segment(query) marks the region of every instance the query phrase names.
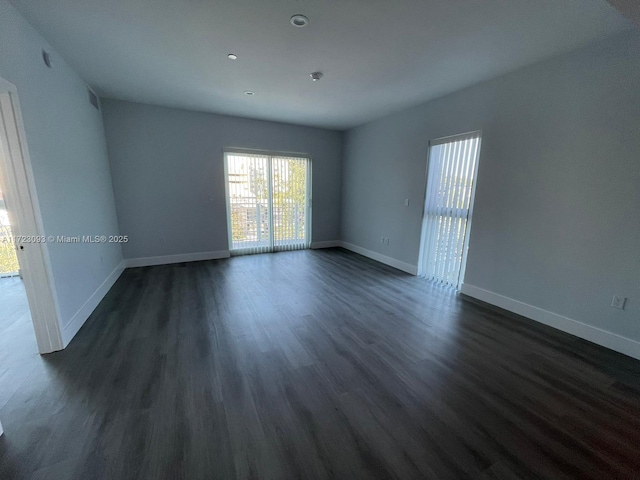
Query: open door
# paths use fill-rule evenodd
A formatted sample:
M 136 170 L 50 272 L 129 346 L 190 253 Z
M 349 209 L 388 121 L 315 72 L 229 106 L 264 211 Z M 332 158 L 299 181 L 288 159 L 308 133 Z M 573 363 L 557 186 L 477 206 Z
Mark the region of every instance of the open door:
M 60 330 L 59 316 L 49 263 L 46 239 L 44 235 L 22 118 L 16 88 L 10 83 L 0 79 L 0 183 L 7 219 L 11 227 L 11 248 L 15 249 L 16 256 L 23 279 L 38 346 L 39 353 L 49 353 L 64 348 Z

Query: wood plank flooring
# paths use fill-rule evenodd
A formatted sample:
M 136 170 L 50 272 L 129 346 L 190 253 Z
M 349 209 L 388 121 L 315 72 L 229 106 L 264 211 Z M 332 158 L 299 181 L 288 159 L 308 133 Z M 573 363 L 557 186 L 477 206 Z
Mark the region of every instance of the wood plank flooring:
M 379 478 L 486 479 L 573 478 L 600 479 L 640 478 L 640 362 L 536 323 L 474 301 L 344 250 L 331 249 L 239 257 L 223 260 L 131 269 L 127 269 L 65 352 L 38 357 L 28 314 L 14 309 L 10 320 L 0 318 L 0 414 L 6 433 L 0 441 L 0 479 L 358 479 Z

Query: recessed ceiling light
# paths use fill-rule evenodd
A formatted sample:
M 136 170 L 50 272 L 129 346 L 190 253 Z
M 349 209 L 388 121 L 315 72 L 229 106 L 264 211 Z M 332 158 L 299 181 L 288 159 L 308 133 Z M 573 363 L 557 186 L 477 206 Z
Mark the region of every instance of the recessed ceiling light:
M 253 96 L 255 93 L 252 91 L 246 90 L 248 91 L 244 91 L 244 94 L 249 96 Z
M 314 82 L 318 81 L 323 77 L 323 73 L 319 71 L 318 71 L 311 73 L 310 76 Z
M 290 22 L 293 26 L 298 27 L 304 27 L 308 25 L 309 24 L 309 20 L 306 16 L 299 14 L 295 14 L 297 15 L 294 15 L 290 18 Z
M 229 55 L 228 53 L 228 58 L 232 60 L 235 60 L 239 57 L 235 54 L 231 53 Z

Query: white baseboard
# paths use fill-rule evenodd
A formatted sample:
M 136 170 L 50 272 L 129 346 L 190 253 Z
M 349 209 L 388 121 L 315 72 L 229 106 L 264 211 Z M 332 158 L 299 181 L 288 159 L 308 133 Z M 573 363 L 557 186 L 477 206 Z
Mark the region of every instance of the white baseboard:
M 318 249 L 329 248 L 340 247 L 342 242 L 338 240 L 333 240 L 329 241 L 326 241 L 312 242 L 310 248 L 313 249 Z
M 640 342 L 622 336 L 534 306 L 501 295 L 469 284 L 463 284 L 461 293 L 547 325 L 634 358 L 640 359 Z
M 199 252 L 197 253 L 181 254 L 161 256 L 126 259 L 125 264 L 127 268 L 143 267 L 188 262 L 208 260 L 227 258 L 231 257 L 229 250 L 223 250 L 221 251 Z
M 125 264 L 123 260 L 95 291 L 76 313 L 67 324 L 63 327 L 62 332 L 63 348 L 66 348 L 70 342 L 86 321 L 125 269 Z
M 406 263 L 385 255 L 372 251 L 348 242 L 341 241 L 340 246 L 346 249 L 372 259 L 410 274 L 413 275 L 417 275 L 417 266 Z

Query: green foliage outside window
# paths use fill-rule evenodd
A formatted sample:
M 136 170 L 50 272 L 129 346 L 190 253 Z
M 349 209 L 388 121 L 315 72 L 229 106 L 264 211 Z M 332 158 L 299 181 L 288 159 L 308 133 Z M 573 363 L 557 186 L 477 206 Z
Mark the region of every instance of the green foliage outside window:
M 10 226 L 4 225 L 0 225 L 0 275 L 12 273 L 18 273 L 19 267 L 14 244 L 12 240 L 12 232 Z

